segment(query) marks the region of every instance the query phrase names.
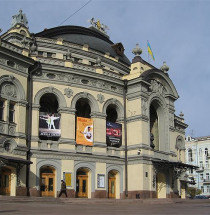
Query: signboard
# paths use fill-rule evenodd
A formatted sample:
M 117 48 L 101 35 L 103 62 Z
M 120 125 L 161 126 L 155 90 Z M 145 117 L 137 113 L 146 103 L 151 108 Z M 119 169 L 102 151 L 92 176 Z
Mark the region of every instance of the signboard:
M 98 174 L 97 181 L 97 187 L 100 188 L 105 188 L 105 175 L 103 174 Z
M 60 123 L 60 114 L 55 113 L 55 114 L 40 112 L 39 119 L 39 136 L 52 137 L 59 137 L 61 136 Z
M 120 147 L 122 144 L 122 126 L 121 124 L 109 122 L 107 120 L 106 125 L 106 140 L 107 146 Z
M 77 144 L 86 145 L 92 146 L 93 144 L 93 120 L 89 118 L 77 117 L 77 123 L 76 138 L 76 142 Z
M 67 187 L 71 187 L 72 186 L 71 182 L 72 174 L 71 172 L 63 172 L 63 179 L 65 182 Z

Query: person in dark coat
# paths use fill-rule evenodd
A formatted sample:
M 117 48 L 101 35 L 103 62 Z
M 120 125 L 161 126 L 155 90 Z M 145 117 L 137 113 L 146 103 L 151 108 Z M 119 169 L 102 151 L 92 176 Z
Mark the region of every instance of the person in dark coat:
M 62 194 L 63 192 L 66 196 L 67 198 L 66 186 L 66 182 L 65 184 L 64 180 L 61 180 L 61 189 L 59 194 L 59 198 Z

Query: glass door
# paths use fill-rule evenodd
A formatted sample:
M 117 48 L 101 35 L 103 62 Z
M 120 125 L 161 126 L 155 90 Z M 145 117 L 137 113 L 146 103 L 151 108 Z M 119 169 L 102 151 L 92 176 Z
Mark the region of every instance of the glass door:
M 77 197 L 82 198 L 88 198 L 88 176 L 86 175 L 78 175 L 77 178 L 77 188 L 76 186 L 77 193 Z
M 109 190 L 108 197 L 111 198 L 116 198 L 116 179 L 114 176 L 113 178 L 109 178 Z
M 54 181 L 55 177 L 54 174 L 48 173 L 42 173 L 41 176 L 40 186 L 41 196 L 42 196 L 54 197 L 55 183 L 54 184 L 55 179 Z

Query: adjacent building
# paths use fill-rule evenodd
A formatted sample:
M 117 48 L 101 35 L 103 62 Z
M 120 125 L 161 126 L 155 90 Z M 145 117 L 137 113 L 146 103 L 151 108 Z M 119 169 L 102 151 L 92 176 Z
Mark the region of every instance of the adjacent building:
M 210 136 L 206 136 L 193 138 L 194 137 L 187 136 L 186 139 L 186 159 L 187 163 L 191 165 L 197 166 L 200 168 L 196 169 L 192 169 L 188 172 L 189 178 L 190 180 L 195 182 L 194 185 L 190 185 L 197 188 L 201 190 L 203 195 L 210 195 L 210 166 L 209 161 L 210 157 L 209 153 L 210 147 Z
M 19 14 L 13 16 L 12 27 L 6 32 L 1 35 L 0 39 L 0 193 L 4 195 L 57 196 L 60 189 L 61 178 L 66 181 L 68 197 L 75 198 L 169 198 L 180 196 L 184 199 L 186 185 L 185 170 L 194 167 L 185 163 L 185 130 L 187 126 L 184 121 L 183 115 L 176 116 L 174 103 L 179 97 L 176 89 L 168 73 L 169 67 L 164 63 L 160 70 L 139 57 L 142 51 L 138 45 L 133 50 L 134 57 L 131 63 L 124 53 L 124 45 L 120 42 L 114 43 L 110 39 L 102 25 L 92 19 L 90 28 L 75 26 L 61 26 L 45 30 L 35 34 L 30 33 L 26 17 L 20 9 Z

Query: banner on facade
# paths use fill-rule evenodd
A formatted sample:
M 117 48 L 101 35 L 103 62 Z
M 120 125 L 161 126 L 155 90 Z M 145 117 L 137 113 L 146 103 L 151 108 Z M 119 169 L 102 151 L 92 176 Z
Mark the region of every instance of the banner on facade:
M 107 146 L 120 147 L 122 144 L 122 126 L 121 124 L 109 122 L 107 120 L 106 125 L 106 140 Z
M 48 113 L 40 112 L 39 117 L 39 136 L 52 137 L 59 137 L 61 136 L 60 121 L 60 114 L 55 113 L 53 114 Z
M 77 123 L 76 138 L 76 142 L 77 144 L 86 145 L 92 146 L 93 144 L 93 120 L 89 118 L 77 117 Z

